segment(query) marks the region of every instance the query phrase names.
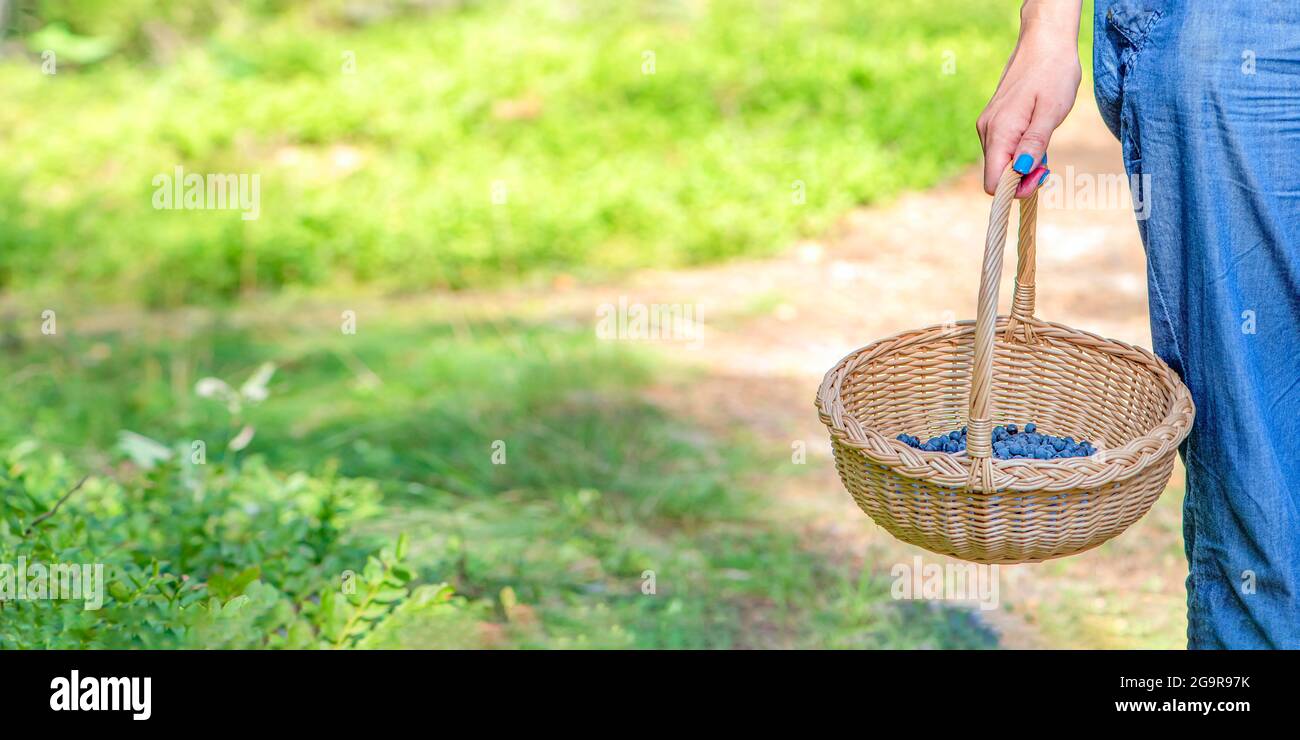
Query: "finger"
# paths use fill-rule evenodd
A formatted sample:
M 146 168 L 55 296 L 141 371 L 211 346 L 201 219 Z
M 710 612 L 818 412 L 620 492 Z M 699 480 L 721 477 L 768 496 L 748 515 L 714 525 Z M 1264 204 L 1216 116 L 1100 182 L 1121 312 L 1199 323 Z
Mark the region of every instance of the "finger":
M 1023 198 L 1027 197 L 1038 189 L 1045 181 L 1050 172 L 1050 170 L 1040 164 L 1027 175 L 1023 177 L 1017 189 L 1015 196 L 1017 198 Z
M 1028 125 L 1014 148 L 1015 156 L 1014 169 L 1022 175 L 1029 175 L 1037 166 L 1046 165 L 1046 154 L 1052 133 L 1061 120 L 1053 111 L 1048 110 L 1046 106 L 1037 105 Z
M 1002 175 L 1011 159 L 1014 146 L 1017 142 L 1017 137 L 1013 134 L 1007 133 L 1005 128 L 999 128 L 995 121 L 990 125 L 985 149 L 984 172 L 984 185 L 986 193 L 990 195 L 995 193 Z

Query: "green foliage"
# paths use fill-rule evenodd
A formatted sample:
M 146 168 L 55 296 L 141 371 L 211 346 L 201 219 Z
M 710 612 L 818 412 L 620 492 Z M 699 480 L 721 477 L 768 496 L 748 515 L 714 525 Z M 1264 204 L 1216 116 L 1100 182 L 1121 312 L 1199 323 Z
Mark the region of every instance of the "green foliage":
M 354 645 L 407 600 L 415 574 L 402 563 L 404 540 L 374 552 L 374 544 L 346 533 L 374 510 L 378 495 L 372 483 L 333 476 L 276 475 L 255 458 L 236 469 L 220 464 L 200 465 L 171 461 L 132 475 L 129 485 L 92 476 L 55 514 L 32 526 L 37 516 L 51 509 L 72 483 L 71 468 L 63 459 L 42 454 L 29 445 L 8 455 L 0 472 L 0 562 L 103 564 L 106 583 L 101 609 L 84 609 L 85 601 L 13 600 L 0 605 L 0 648 L 166 648 L 341 647 Z M 445 591 L 440 605 L 453 603 Z M 349 569 L 361 569 L 354 579 Z
M 416 3 L 379 3 L 372 14 L 358 17 L 345 4 L 137 2 L 42 2 L 31 34 L 59 34 L 60 45 L 101 48 L 92 39 L 121 39 L 117 52 L 96 63 L 41 75 L 38 58 L 0 62 L 0 144 L 7 156 L 0 195 L 0 287 L 52 290 L 75 283 L 104 298 L 167 305 L 205 302 L 283 287 L 369 283 L 388 289 L 472 286 L 556 272 L 598 277 L 640 266 L 668 267 L 778 251 L 798 234 L 822 231 L 851 206 L 933 182 L 979 156 L 971 126 L 1014 41 L 1014 14 L 959 0 L 906 4 L 866 0 L 809 2 L 616 0 L 562 4 L 524 0 L 438 4 L 440 12 L 416 12 Z M 260 174 L 261 217 L 244 222 L 235 211 L 154 211 L 152 178 L 182 165 L 187 172 Z M 344 51 L 355 56 L 356 74 L 344 74 Z

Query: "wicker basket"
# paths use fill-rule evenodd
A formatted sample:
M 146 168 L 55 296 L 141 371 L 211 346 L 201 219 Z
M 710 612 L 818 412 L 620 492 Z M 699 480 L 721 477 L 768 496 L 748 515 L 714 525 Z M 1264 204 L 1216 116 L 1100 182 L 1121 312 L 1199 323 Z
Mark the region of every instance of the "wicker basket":
M 981 563 L 1036 562 L 1086 551 L 1119 534 L 1148 511 L 1169 480 L 1178 446 L 1190 431 L 1195 411 L 1188 389 L 1168 366 L 1148 351 L 1033 317 L 1037 195 L 1021 200 L 1018 272 L 1011 316 L 996 316 L 1003 249 L 1019 174 L 1009 170 L 1002 177 L 991 210 L 976 320 L 903 332 L 850 353 L 827 373 L 816 398 L 819 415 L 830 431 L 837 470 L 846 488 L 864 511 L 895 537 L 931 551 Z M 1048 433 L 1090 440 L 1100 451 L 1088 458 L 994 460 L 991 455 L 991 426 L 1032 421 Z M 895 440 L 899 433 L 936 436 L 968 424 L 968 451 L 959 453 L 925 452 Z

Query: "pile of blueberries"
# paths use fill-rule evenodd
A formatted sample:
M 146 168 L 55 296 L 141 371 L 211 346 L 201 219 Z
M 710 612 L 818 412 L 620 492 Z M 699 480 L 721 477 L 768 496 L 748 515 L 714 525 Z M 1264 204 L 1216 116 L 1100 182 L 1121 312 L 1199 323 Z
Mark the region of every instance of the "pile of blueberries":
M 1000 459 L 1037 459 L 1041 460 L 1091 456 L 1097 449 L 1087 441 L 1076 441 L 1071 437 L 1058 437 L 1038 433 L 1035 423 L 1027 423 L 1022 431 L 1014 424 L 994 427 L 992 431 L 993 451 L 994 457 Z M 967 450 L 967 426 L 943 436 L 934 437 L 923 443 L 916 435 L 898 434 L 897 439 L 912 447 L 925 451 L 954 453 Z

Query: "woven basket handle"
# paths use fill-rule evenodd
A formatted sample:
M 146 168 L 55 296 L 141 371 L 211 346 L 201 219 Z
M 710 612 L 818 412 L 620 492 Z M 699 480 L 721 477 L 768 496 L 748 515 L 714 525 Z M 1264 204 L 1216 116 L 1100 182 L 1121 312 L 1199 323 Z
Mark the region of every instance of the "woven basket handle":
M 978 300 L 968 420 L 967 454 L 971 460 L 969 487 L 979 490 L 992 490 L 991 406 L 992 370 L 998 299 L 1004 249 L 1011 207 L 1022 175 L 1009 168 L 1001 176 L 991 207 Z M 1020 202 L 1018 265 L 1012 310 L 1005 337 L 1007 341 L 1014 341 L 1017 327 L 1022 329 L 1024 342 L 1035 341 L 1033 330 L 1037 191 Z

